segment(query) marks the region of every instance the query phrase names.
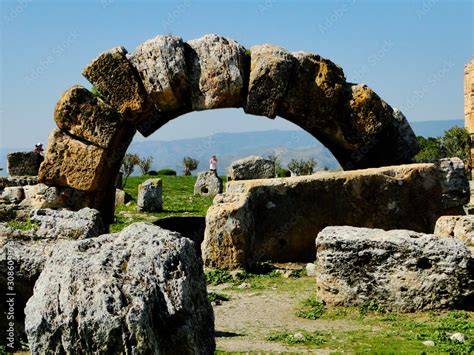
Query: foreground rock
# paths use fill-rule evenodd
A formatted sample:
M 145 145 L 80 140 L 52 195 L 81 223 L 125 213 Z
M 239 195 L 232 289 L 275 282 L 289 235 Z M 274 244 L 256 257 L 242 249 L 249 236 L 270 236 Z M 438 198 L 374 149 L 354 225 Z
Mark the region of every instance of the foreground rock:
M 346 227 L 327 227 L 319 233 L 316 239 L 316 266 L 317 298 L 329 305 L 356 306 L 371 303 L 381 306 L 388 310 L 406 312 L 467 306 L 474 298 L 474 268 L 469 251 L 461 241 L 405 230 L 396 230 L 386 231 L 377 229 Z
M 8 168 L 8 172 L 10 176 L 34 176 L 38 175 L 38 171 L 41 163 L 43 160 L 43 156 L 34 152 L 16 152 L 14 153 L 9 153 L 7 156 Z
M 216 197 L 206 216 L 206 230 L 203 245 L 203 256 L 206 266 L 231 269 L 244 267 L 249 268 L 254 262 L 270 260 L 277 262 L 312 262 L 314 258 L 314 238 L 324 227 L 332 225 L 349 225 L 363 227 L 389 229 L 407 229 L 431 234 L 438 218 L 444 214 L 444 197 L 441 187 L 443 176 L 434 164 L 412 164 L 406 165 L 335 173 L 321 172 L 310 176 L 275 179 L 236 181 L 228 182 L 226 192 Z
M 194 195 L 210 196 L 214 196 L 222 192 L 223 188 L 223 183 L 221 177 L 217 176 L 215 172 L 208 171 L 206 172 L 202 172 L 198 174 L 196 182 L 194 186 Z
M 227 174 L 229 180 L 239 180 L 262 179 L 275 178 L 275 164 L 271 160 L 256 156 L 251 156 L 241 159 L 237 160 L 231 163 L 230 167 L 228 169 Z
M 141 353 L 212 354 L 215 348 L 213 311 L 207 297 L 205 281 L 200 260 L 191 241 L 176 234 L 145 223 L 137 223 L 116 234 L 104 235 L 95 239 L 58 244 L 48 261 L 36 284 L 33 297 L 29 300 L 25 310 L 26 317 L 25 326 L 32 353 L 60 352 L 71 353 Z
M 462 215 L 460 216 L 443 216 L 438 219 L 435 227 L 434 234 L 441 237 L 449 237 L 457 239 L 463 241 L 473 254 L 474 252 L 474 215 Z
M 162 179 L 149 179 L 144 182 L 138 186 L 138 195 L 137 204 L 139 211 L 148 212 L 158 212 L 162 210 Z

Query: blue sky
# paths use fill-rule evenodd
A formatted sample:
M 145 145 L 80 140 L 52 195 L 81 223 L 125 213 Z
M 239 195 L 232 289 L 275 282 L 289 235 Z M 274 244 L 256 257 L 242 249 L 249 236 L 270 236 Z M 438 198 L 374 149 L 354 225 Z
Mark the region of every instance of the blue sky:
M 140 43 L 159 34 L 176 34 L 187 40 L 200 37 L 207 33 L 215 33 L 233 38 L 248 48 L 256 44 L 273 43 L 292 51 L 301 50 L 318 53 L 342 66 L 349 81 L 366 83 L 391 105 L 400 108 L 411 121 L 453 119 L 463 118 L 463 67 L 474 54 L 473 35 L 473 1 L 412 0 L 408 1 L 365 1 L 361 0 L 329 1 L 289 1 L 267 0 L 241 1 L 199 1 L 195 0 L 157 1 L 95 0 L 91 1 L 1 0 L 0 22 L 1 38 L 0 147 L 27 147 L 39 141 L 46 141 L 50 131 L 54 126 L 53 109 L 62 92 L 74 84 L 90 86 L 80 73 L 90 60 L 104 50 L 122 44 L 131 52 Z M 269 129 L 292 129 L 297 128 L 281 119 L 272 120 L 246 115 L 241 110 L 227 109 L 188 114 L 168 124 L 153 135 L 151 139 L 173 139 L 203 136 L 218 132 L 247 131 Z

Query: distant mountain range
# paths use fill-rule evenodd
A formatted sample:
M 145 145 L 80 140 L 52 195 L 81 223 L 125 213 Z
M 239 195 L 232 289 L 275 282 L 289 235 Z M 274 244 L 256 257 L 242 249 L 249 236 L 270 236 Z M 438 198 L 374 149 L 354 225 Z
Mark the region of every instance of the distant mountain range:
M 200 161 L 197 171 L 207 170 L 209 157 L 215 153 L 219 159 L 218 170 L 219 174 L 225 174 L 225 170 L 232 161 L 250 155 L 258 155 L 266 157 L 271 154 L 277 156 L 284 166 L 293 158 L 300 159 L 316 158 L 317 164 L 317 169 L 339 169 L 339 164 L 326 148 L 307 132 L 303 131 L 289 131 L 271 130 L 267 131 L 235 133 L 219 133 L 207 137 L 167 141 L 158 141 L 148 140 L 132 143 L 128 151 L 143 156 L 151 156 L 155 159 L 151 169 L 156 170 L 166 168 L 174 169 L 181 175 L 181 168 L 180 164 L 183 157 L 190 156 Z M 464 127 L 464 120 L 444 120 L 442 121 L 428 121 L 410 122 L 415 134 L 427 137 L 437 137 L 443 135 L 444 131 L 454 126 Z M 6 175 L 6 156 L 8 152 L 29 150 L 32 148 L 6 148 L 0 147 L 0 168 L 5 169 L 0 172 L 0 176 Z

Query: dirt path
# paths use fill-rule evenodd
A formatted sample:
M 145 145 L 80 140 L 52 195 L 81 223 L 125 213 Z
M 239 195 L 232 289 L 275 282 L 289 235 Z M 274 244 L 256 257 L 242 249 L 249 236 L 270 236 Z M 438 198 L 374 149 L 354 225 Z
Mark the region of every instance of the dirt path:
M 310 278 L 304 277 L 299 288 L 281 290 L 276 287 L 267 289 L 229 290 L 222 286 L 218 287 L 209 287 L 209 291 L 218 292 L 231 296 L 230 300 L 214 307 L 217 336 L 216 337 L 217 349 L 223 351 L 276 353 L 280 352 L 305 353 L 329 353 L 330 349 L 323 348 L 319 349 L 302 346 L 292 346 L 267 340 L 268 336 L 275 333 L 288 332 L 293 334 L 299 331 L 306 331 L 310 332 L 319 331 L 341 330 L 346 331 L 360 329 L 360 324 L 347 320 L 310 320 L 298 317 L 295 314 L 302 300 L 314 294 L 314 281 Z

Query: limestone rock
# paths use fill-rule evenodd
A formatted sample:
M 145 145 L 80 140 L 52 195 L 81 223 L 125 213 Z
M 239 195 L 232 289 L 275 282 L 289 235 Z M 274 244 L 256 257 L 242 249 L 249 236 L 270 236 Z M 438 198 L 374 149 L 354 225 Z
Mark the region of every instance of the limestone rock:
M 32 152 L 19 152 L 9 153 L 7 156 L 8 167 L 8 171 L 10 176 L 34 176 L 38 175 L 38 170 L 43 159 L 41 155 L 31 151 Z
M 131 201 L 131 196 L 126 192 L 120 189 L 116 189 L 115 196 L 115 205 L 116 207 L 122 205 L 124 205 L 130 201 Z
M 458 216 L 442 216 L 437 220 L 434 232 L 435 235 L 442 237 L 451 237 L 463 241 L 471 251 L 474 254 L 474 215 L 460 215 Z
M 47 261 L 44 269 L 35 285 L 34 294 L 28 302 L 25 311 L 26 318 L 25 326 L 32 353 L 58 352 L 73 353 L 147 353 L 212 354 L 215 348 L 213 311 L 207 297 L 206 286 L 201 262 L 195 251 L 192 242 L 173 233 L 145 223 L 130 225 L 120 233 L 81 241 L 65 242 L 58 244 Z
M 332 173 L 328 172 L 321 172 L 308 176 L 274 179 L 232 181 L 227 184 L 225 193 L 216 197 L 206 216 L 206 230 L 202 250 L 206 266 L 232 269 L 237 268 L 250 268 L 254 262 L 270 260 L 277 262 L 312 262 L 314 258 L 314 239 L 318 232 L 328 225 L 346 225 L 386 229 L 406 229 L 427 233 L 432 233 L 438 218 L 444 214 L 444 209 L 440 183 L 441 176 L 435 164 L 411 164 L 398 166 Z
M 144 182 L 138 186 L 138 193 L 137 206 L 140 211 L 149 212 L 158 212 L 162 210 L 162 179 L 149 179 Z
M 83 239 L 97 237 L 105 231 L 103 223 L 99 211 L 87 207 L 76 212 L 72 211 L 62 210 L 63 211 L 48 209 L 36 209 L 32 210 L 30 219 L 32 223 L 39 223 L 39 228 L 35 231 L 36 235 L 43 238 L 66 239 Z
M 357 306 L 371 302 L 383 307 L 388 310 L 405 312 L 466 306 L 474 296 L 474 267 L 470 253 L 462 242 L 449 238 L 440 238 L 433 235 L 418 233 L 406 230 L 393 230 L 389 231 L 345 226 L 341 227 L 328 227 L 321 231 L 316 238 L 317 298 L 329 305 Z
M 107 162 L 107 152 L 102 148 L 76 140 L 56 128 L 51 134 L 48 141 L 48 147 L 45 159 L 40 168 L 39 175 L 39 181 L 49 185 L 56 185 L 75 188 L 79 190 L 88 191 L 99 190 L 103 188 L 102 184 L 104 172 Z
M 465 167 L 461 159 L 455 157 L 453 158 L 449 158 L 441 159 L 438 164 L 440 172 L 442 177 L 441 184 L 445 208 L 449 208 L 461 206 L 468 203 L 470 198 L 470 190 L 469 183 L 465 171 Z
M 55 120 L 59 128 L 74 136 L 76 136 L 105 149 L 110 147 L 114 138 L 117 134 L 123 120 L 123 116 L 118 112 L 100 99 L 96 98 L 90 91 L 81 86 L 76 85 L 64 93 L 56 105 L 54 115 Z
M 184 43 L 180 37 L 172 36 L 158 36 L 139 45 L 129 57 L 130 60 L 139 73 L 145 88 L 149 96 L 159 111 L 166 112 L 180 112 L 190 109 L 189 90 L 189 84 L 187 72 Z
M 36 184 L 38 185 L 24 186 L 23 189 L 25 196 L 24 200 L 19 204 L 23 207 L 30 207 L 31 209 L 40 208 L 49 208 L 53 209 L 68 208 L 76 210 L 89 206 L 93 203 L 91 195 L 85 192 L 66 187 L 62 187 L 48 186 L 44 184 Z
M 188 74 L 191 90 L 192 110 L 202 110 L 215 108 L 236 107 L 242 106 L 244 92 L 246 60 L 245 48 L 236 42 L 232 40 L 213 34 L 209 34 L 197 39 L 189 41 L 186 54 L 188 65 Z
M 196 182 L 194 186 L 194 195 L 210 196 L 214 196 L 222 192 L 223 186 L 222 179 L 218 176 L 217 176 L 215 172 L 208 171 L 204 172 L 201 172 L 198 174 Z
M 19 186 L 15 187 L 7 187 L 2 190 L 0 190 L 0 203 L 13 203 L 17 204 L 21 202 L 24 198 L 24 192 L 23 187 Z
M 276 117 L 277 113 L 277 109 L 286 92 L 290 76 L 296 61 L 294 57 L 283 48 L 272 45 L 267 44 L 263 45 L 254 46 L 250 49 L 251 53 L 251 60 L 249 86 L 246 103 L 244 109 L 246 113 L 266 116 L 272 118 Z
M 151 134 L 155 129 L 151 129 L 162 119 L 149 98 L 137 72 L 126 57 L 127 52 L 124 47 L 116 47 L 101 54 L 97 57 L 84 69 L 82 73 L 95 87 L 106 102 L 124 115 L 126 119 L 134 123 L 139 131 L 145 136 Z M 167 123 L 165 119 L 161 124 Z
M 251 156 L 249 157 L 243 158 L 232 162 L 227 172 L 229 180 L 239 180 L 262 179 L 275 178 L 275 164 L 271 160 L 256 156 Z

